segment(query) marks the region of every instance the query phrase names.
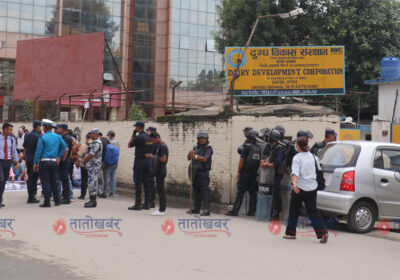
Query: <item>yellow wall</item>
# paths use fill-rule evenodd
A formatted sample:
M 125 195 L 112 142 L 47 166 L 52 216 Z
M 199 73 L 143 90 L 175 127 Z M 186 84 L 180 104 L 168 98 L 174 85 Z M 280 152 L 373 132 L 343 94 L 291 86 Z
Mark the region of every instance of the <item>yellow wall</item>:
M 397 143 L 400 144 L 400 125 L 398 124 L 396 125 L 392 125 L 392 141 L 393 143 Z

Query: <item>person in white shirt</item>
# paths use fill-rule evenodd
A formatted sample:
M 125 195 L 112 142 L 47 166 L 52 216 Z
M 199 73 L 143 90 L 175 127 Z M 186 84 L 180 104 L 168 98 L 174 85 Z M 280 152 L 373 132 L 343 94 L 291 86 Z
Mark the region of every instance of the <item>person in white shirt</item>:
M 81 168 L 76 166 L 74 163 L 73 167 L 72 182 L 72 186 L 80 189 L 81 187 L 81 182 L 82 184 L 81 177 Z
M 289 216 L 284 239 L 296 239 L 296 230 L 302 202 L 304 202 L 310 219 L 317 236 L 321 243 L 326 243 L 328 239 L 328 232 L 321 216 L 316 208 L 317 190 L 318 184 L 316 178 L 316 166 L 320 169 L 319 163 L 318 159 L 309 152 L 308 142 L 308 138 L 304 137 L 299 137 L 296 142 L 296 148 L 299 153 L 294 156 L 292 166 L 292 179 L 291 181 L 292 189 L 289 212 Z
M 18 154 L 20 153 L 24 153 L 24 136 L 25 138 L 24 130 L 23 128 L 19 128 L 18 130 L 18 134 L 16 138 L 17 148 L 16 146 Z

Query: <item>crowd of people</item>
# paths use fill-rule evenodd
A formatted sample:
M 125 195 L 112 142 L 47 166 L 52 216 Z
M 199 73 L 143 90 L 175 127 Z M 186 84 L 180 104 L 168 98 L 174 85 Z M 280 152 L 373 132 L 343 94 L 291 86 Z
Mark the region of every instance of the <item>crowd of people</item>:
M 97 207 L 97 197 L 105 198 L 115 195 L 116 187 L 116 171 L 118 164 L 120 145 L 116 139 L 114 131 L 109 131 L 106 137 L 96 128 L 92 129 L 81 142 L 65 124 L 55 125 L 51 120 L 33 121 L 33 129 L 29 134 L 24 127 L 18 129 L 18 136 L 12 136 L 13 125 L 7 123 L 3 123 L 0 141 L 0 207 L 4 207 L 2 199 L 6 180 L 10 175 L 15 180 L 27 180 L 28 194 L 28 203 L 38 203 L 37 194 L 37 183 L 40 177 L 43 191 L 44 201 L 39 207 L 51 207 L 49 198 L 53 198 L 55 206 L 72 203 L 72 186 L 80 187 L 81 191 L 80 199 L 85 199 L 88 190 L 89 200 L 83 207 Z M 308 131 L 298 130 L 296 141 L 290 142 L 285 137 L 285 128 L 279 125 L 272 129 L 263 129 L 261 134 L 249 126 L 244 129 L 245 142 L 237 149 L 240 157 L 237 175 L 237 193 L 232 209 L 225 214 L 229 216 L 238 216 L 245 193 L 248 192 L 250 197 L 247 215 L 254 216 L 256 212 L 257 193 L 261 188 L 272 196 L 271 218 L 279 221 L 282 208 L 282 200 L 280 192 L 283 178 L 288 178 L 292 189 L 288 223 L 285 238 L 294 240 L 296 233 L 296 226 L 302 203 L 304 203 L 318 237 L 324 244 L 327 240 L 327 232 L 316 208 L 317 186 L 317 173 L 320 167 L 317 155 L 329 142 L 336 140 L 337 134 L 333 129 L 326 129 L 324 141 L 316 142 L 310 149 L 309 140 L 314 136 Z M 159 209 L 151 215 L 165 215 L 166 205 L 165 182 L 169 152 L 168 148 L 155 127 L 145 128 L 145 122 L 139 121 L 134 124 L 134 130 L 127 148 L 136 148 L 133 169 L 133 177 L 135 188 L 135 202 L 128 210 L 148 210 L 155 207 L 156 192 L 159 197 Z M 193 191 L 194 205 L 187 213 L 210 216 L 210 172 L 212 164 L 213 149 L 210 145 L 208 132 L 199 131 L 197 135 L 197 144 L 187 153 L 187 159 L 190 163 L 188 172 Z M 99 190 L 98 177 L 102 172 L 103 190 Z M 142 205 L 142 188 L 144 192 L 144 201 Z
M 9 178 L 12 182 L 19 181 L 25 181 L 27 185 L 28 197 L 27 203 L 40 203 L 39 199 L 36 198 L 38 181 L 42 186 L 42 194 L 45 200 L 39 207 L 50 207 L 50 198 L 53 197 L 54 205 L 69 204 L 73 201 L 73 187 L 79 188 L 82 192 L 78 199 L 85 199 L 87 190 L 89 188 L 90 201 L 84 207 L 96 207 L 96 196 L 104 198 L 115 195 L 116 183 L 116 170 L 118 165 L 119 151 L 119 144 L 115 137 L 115 132 L 109 131 L 104 138 L 98 129 L 93 129 L 81 142 L 78 135 L 74 135 L 72 130 L 68 128 L 68 124 L 61 124 L 55 125 L 51 120 L 34 121 L 31 133 L 24 127 L 19 128 L 17 136 L 13 135 L 13 125 L 9 123 L 3 123 L 0 141 L 0 208 L 5 206 L 2 202 L 6 182 Z M 103 189 L 98 189 L 97 177 L 101 171 L 103 176 Z

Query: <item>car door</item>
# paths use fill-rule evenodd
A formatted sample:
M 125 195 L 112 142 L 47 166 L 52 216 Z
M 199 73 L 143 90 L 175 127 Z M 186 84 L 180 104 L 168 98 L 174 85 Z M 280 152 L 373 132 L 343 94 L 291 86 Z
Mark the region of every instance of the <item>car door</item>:
M 382 216 L 393 217 L 400 217 L 400 183 L 399 179 L 400 161 L 400 149 L 385 147 L 383 148 L 378 148 L 375 153 L 373 170 L 374 178 L 374 183 L 376 191 L 378 203 L 380 204 L 380 208 L 382 212 Z

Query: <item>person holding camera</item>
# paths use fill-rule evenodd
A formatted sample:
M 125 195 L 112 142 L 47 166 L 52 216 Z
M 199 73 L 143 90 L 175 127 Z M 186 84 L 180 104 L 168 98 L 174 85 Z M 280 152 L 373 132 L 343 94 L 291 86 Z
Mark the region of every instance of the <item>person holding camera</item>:
M 151 197 L 152 180 L 151 165 L 151 157 L 153 144 L 149 136 L 144 130 L 145 125 L 143 121 L 139 121 L 134 124 L 135 129 L 131 138 L 128 144 L 128 148 L 132 148 L 135 147 L 135 155 L 133 171 L 134 172 L 135 194 L 135 204 L 127 209 L 131 210 L 142 210 L 140 209 L 150 210 L 149 205 Z M 142 185 L 144 186 L 145 196 L 145 200 L 143 206 L 141 206 L 141 199 Z

